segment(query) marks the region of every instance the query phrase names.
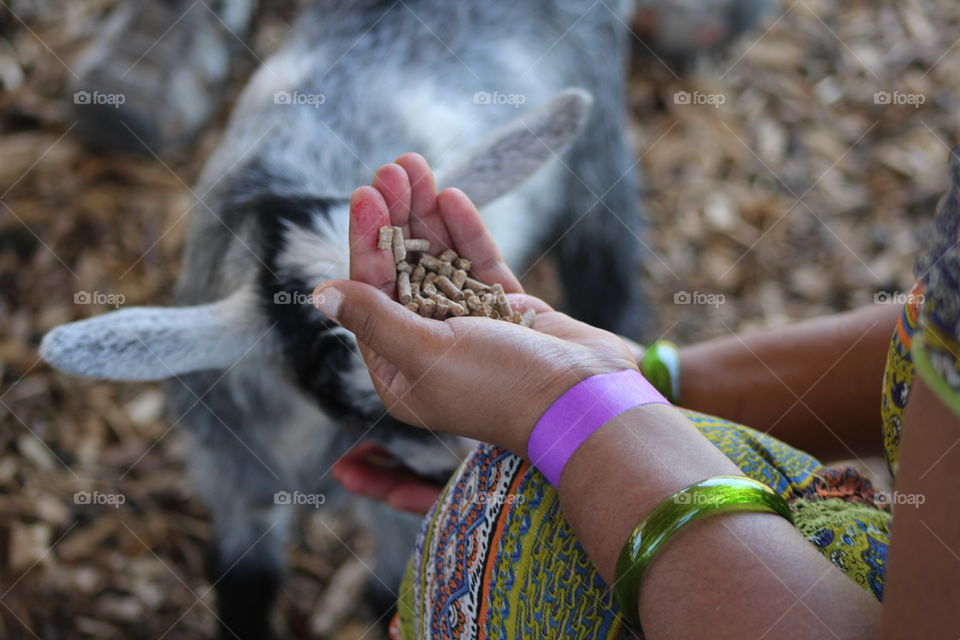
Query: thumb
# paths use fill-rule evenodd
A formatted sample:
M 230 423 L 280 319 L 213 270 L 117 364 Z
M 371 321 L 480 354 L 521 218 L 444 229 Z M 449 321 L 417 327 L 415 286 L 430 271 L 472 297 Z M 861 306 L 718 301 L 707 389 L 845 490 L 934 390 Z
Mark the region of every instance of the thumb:
M 551 306 L 541 299 L 531 295 L 523 293 L 508 293 L 507 298 L 510 304 L 513 309 L 522 313 L 529 309 L 533 310 L 537 313 L 545 313 L 555 311 Z
M 355 335 L 359 343 L 398 366 L 417 360 L 434 351 L 441 345 L 445 344 L 450 334 L 445 324 L 424 318 L 397 303 L 381 291 L 368 284 L 356 281 L 340 280 L 321 283 L 314 289 L 314 304 L 319 311 Z

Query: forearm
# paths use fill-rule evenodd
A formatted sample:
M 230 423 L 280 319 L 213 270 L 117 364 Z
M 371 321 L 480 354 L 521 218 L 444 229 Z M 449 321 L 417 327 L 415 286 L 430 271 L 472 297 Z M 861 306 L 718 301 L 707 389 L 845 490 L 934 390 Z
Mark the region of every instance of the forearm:
M 960 517 L 960 493 L 956 488 L 960 465 L 960 420 L 943 405 L 922 380 L 918 380 L 912 392 L 905 418 L 898 471 L 892 540 L 885 590 L 884 619 L 884 637 L 893 640 L 900 638 L 960 638 L 960 618 L 956 615 L 960 601 Z
M 701 637 L 759 637 L 769 630 L 769 637 L 871 637 L 877 626 L 878 604 L 821 556 L 785 520 L 775 515 L 735 513 L 711 517 L 680 532 L 653 561 L 641 588 L 640 613 L 648 637 L 692 638 Z M 717 475 L 740 475 L 740 470 L 702 436 L 690 422 L 672 408 L 654 405 L 631 410 L 594 433 L 572 457 L 560 481 L 560 498 L 566 517 L 603 578 L 612 584 L 617 554 L 632 529 L 661 501 L 689 484 Z
M 886 354 L 900 308 L 895 305 L 878 305 L 843 314 L 807 321 L 786 327 L 719 339 L 683 348 L 680 353 L 680 396 L 683 406 L 738 422 L 769 433 L 798 448 L 825 459 L 863 454 L 878 449 L 880 395 Z

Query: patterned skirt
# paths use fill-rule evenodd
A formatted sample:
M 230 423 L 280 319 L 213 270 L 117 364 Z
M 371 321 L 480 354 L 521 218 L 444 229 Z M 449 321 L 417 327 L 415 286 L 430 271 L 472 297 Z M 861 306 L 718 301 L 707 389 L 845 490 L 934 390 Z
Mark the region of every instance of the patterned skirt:
M 485 638 L 511 640 L 522 638 L 635 638 L 640 636 L 624 624 L 612 596 L 563 517 L 555 489 L 529 463 L 501 449 L 484 444 L 474 451 L 462 464 L 423 521 L 416 549 L 401 586 L 397 615 L 391 626 L 391 638 L 409 640 L 420 638 Z M 889 508 L 867 480 L 852 468 L 825 468 L 815 459 L 755 430 L 702 414 L 685 412 L 703 434 L 746 474 L 778 491 L 794 509 L 797 528 L 825 557 L 880 601 L 882 597 L 890 523 Z

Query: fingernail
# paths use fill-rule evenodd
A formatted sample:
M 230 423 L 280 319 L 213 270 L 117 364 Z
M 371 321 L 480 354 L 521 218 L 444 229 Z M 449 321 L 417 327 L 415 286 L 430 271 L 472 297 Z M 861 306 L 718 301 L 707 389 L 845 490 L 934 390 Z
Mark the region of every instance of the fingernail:
M 315 292 L 314 306 L 327 317 L 333 321 L 337 321 L 337 316 L 342 300 L 342 292 L 331 286 L 318 288 Z

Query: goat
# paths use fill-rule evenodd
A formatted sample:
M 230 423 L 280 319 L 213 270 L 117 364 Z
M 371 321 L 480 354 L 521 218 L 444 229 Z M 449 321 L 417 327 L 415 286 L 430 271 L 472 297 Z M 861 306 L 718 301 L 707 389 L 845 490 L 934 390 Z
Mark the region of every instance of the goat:
M 588 323 L 636 336 L 644 316 L 639 276 L 641 219 L 635 166 L 625 138 L 624 67 L 629 1 L 543 0 L 504 3 L 427 0 L 341 2 L 328 0 L 306 6 L 285 44 L 253 76 L 236 104 L 221 143 L 201 172 L 174 307 L 129 308 L 55 328 L 42 341 L 41 354 L 51 365 L 72 375 L 119 380 L 166 380 L 170 409 L 189 439 L 187 468 L 215 523 L 211 569 L 224 636 L 254 638 L 269 635 L 268 615 L 283 569 L 283 544 L 292 508 L 274 497 L 293 490 L 316 491 L 332 461 L 363 437 L 377 441 L 415 472 L 440 479 L 454 470 L 464 444 L 392 421 L 379 402 L 351 335 L 325 320 L 310 304 L 310 290 L 323 279 L 347 277 L 348 196 L 354 187 L 370 181 L 374 167 L 408 151 L 420 152 L 437 170 L 439 186 L 458 186 L 476 202 L 509 264 L 516 268 L 529 264 L 548 246 L 556 257 L 568 312 Z M 393 589 L 413 543 L 418 519 L 371 504 L 368 515 L 378 549 L 377 576 Z

